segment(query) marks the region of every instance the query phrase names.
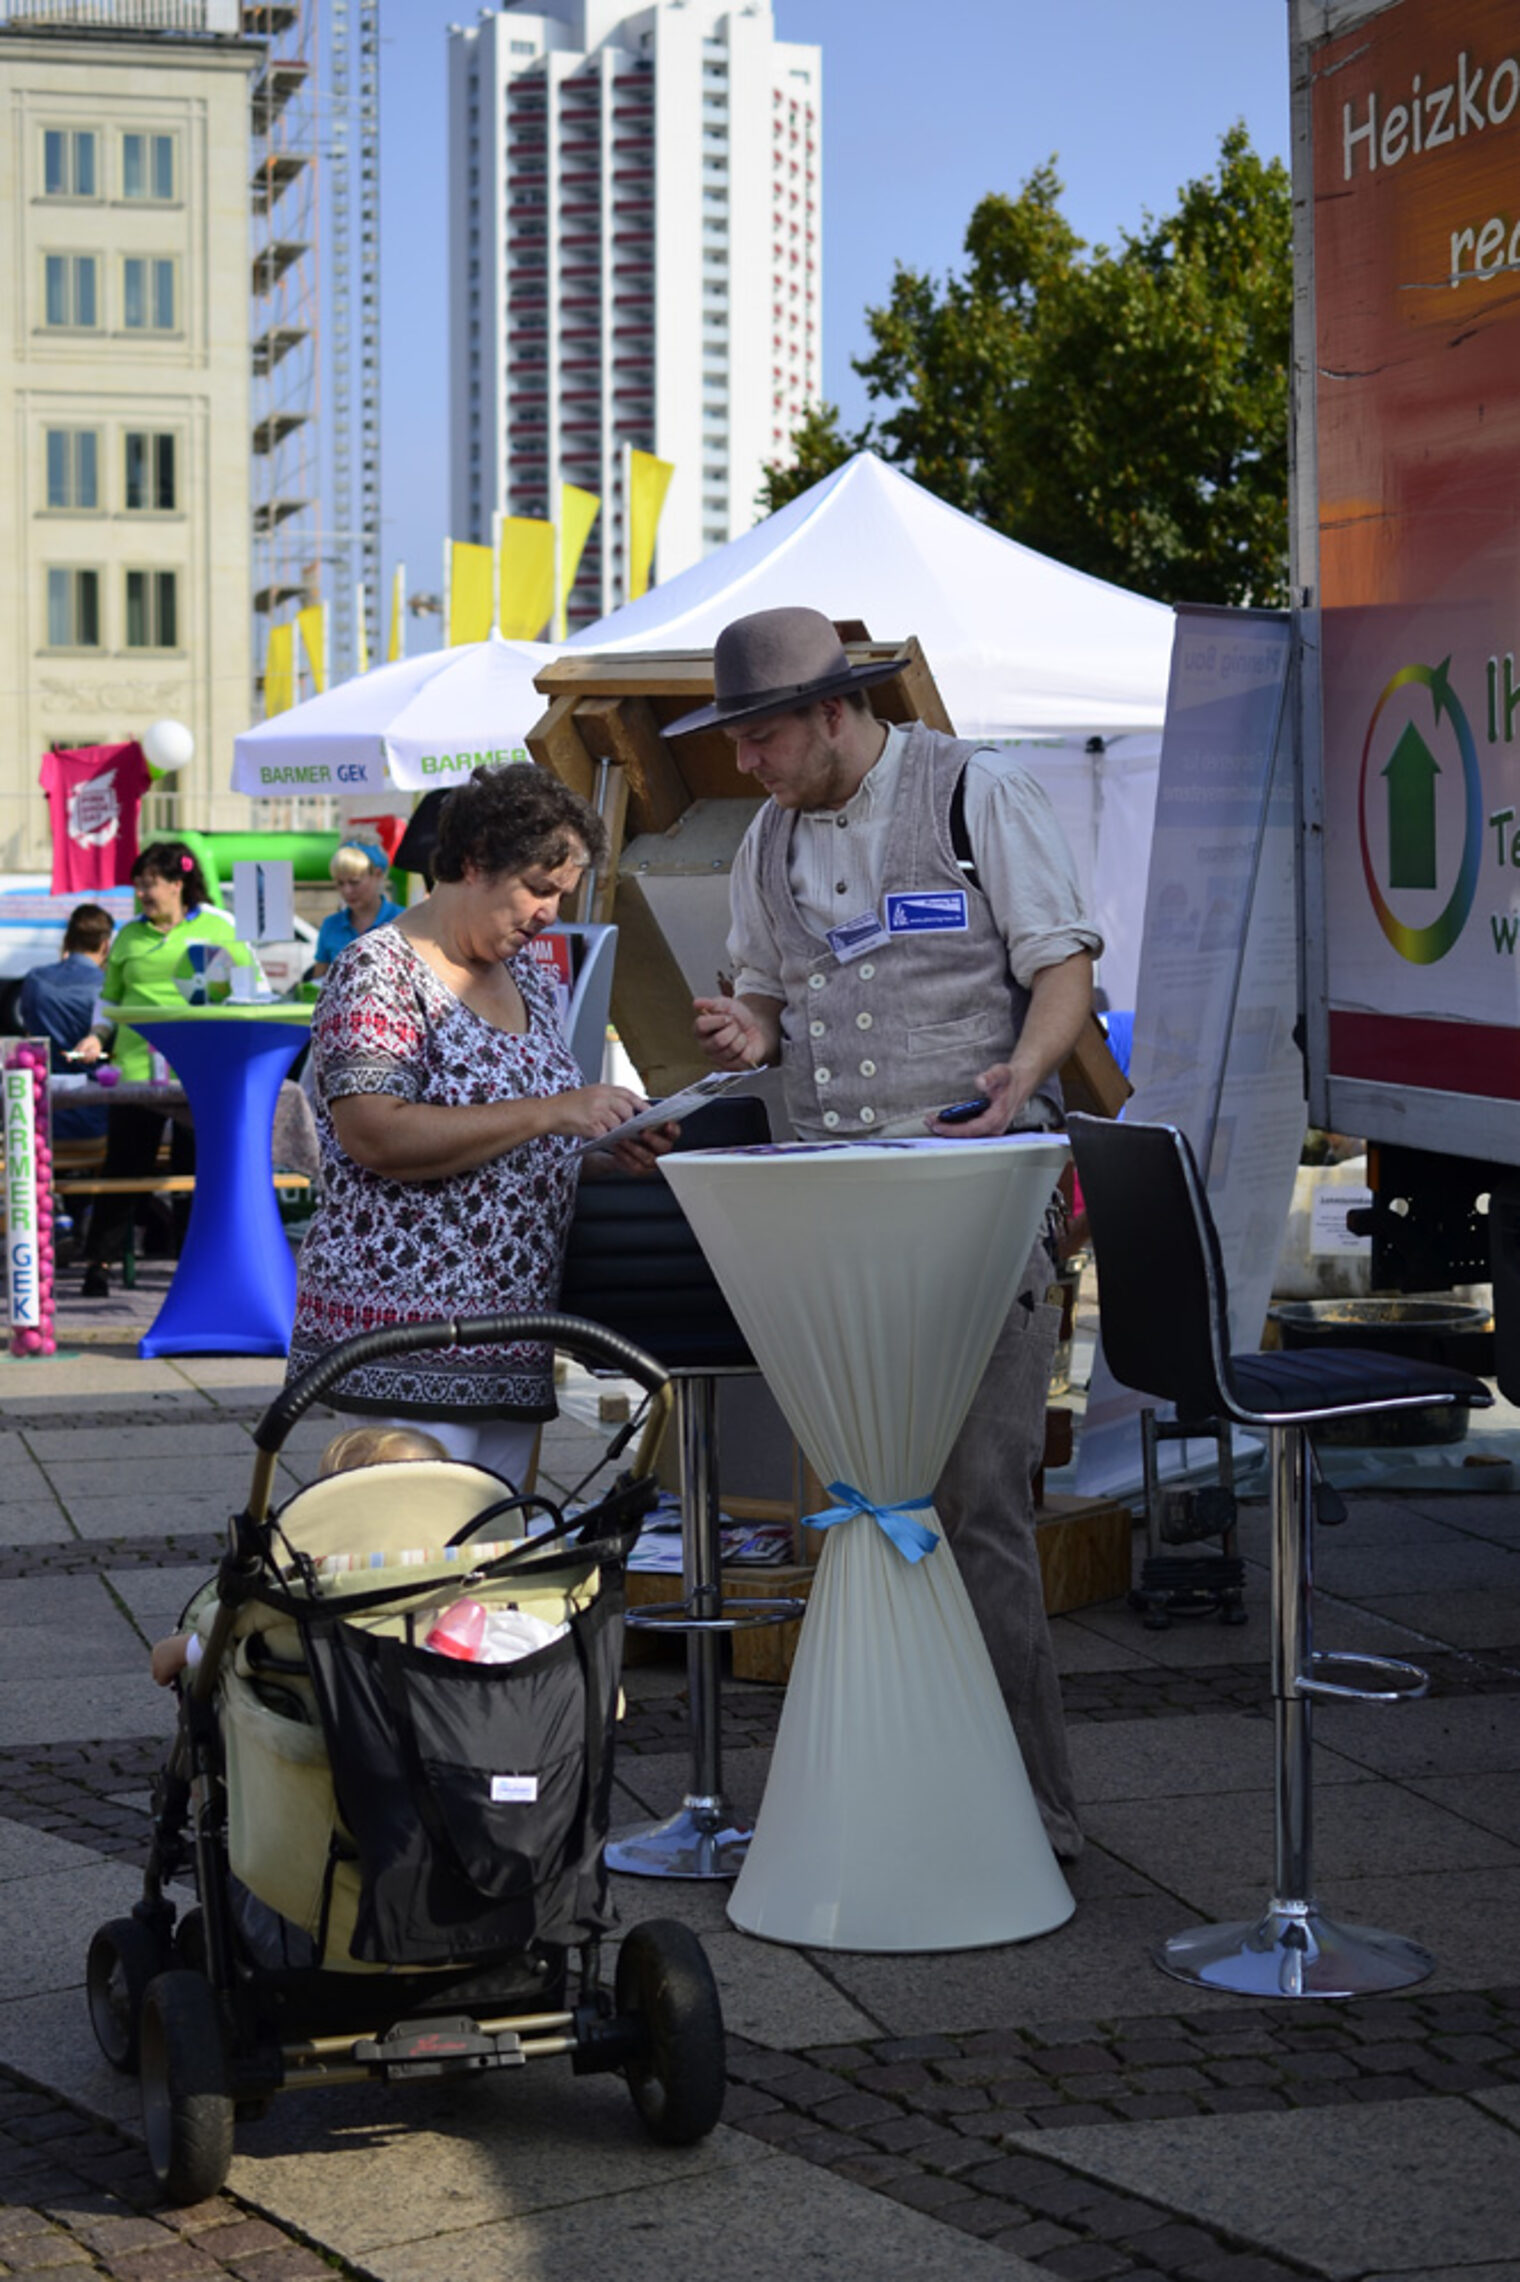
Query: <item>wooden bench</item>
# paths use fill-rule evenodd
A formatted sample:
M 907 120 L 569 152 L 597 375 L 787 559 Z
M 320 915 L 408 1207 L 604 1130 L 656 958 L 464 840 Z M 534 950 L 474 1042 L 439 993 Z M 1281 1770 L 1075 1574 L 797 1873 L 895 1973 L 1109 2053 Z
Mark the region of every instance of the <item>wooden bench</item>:
M 196 1184 L 194 1174 L 151 1174 L 139 1178 L 67 1177 L 53 1181 L 53 1190 L 56 1195 L 161 1194 L 193 1193 Z M 306 1190 L 312 1186 L 311 1176 L 292 1172 L 271 1173 L 272 1186 L 277 1190 Z
M 87 1199 L 113 1195 L 174 1195 L 193 1194 L 196 1184 L 194 1175 L 156 1172 L 137 1177 L 110 1177 L 87 1174 L 58 1176 L 53 1183 L 53 1194 L 60 1198 L 79 1197 Z M 130 1220 L 123 1236 L 122 1279 L 125 1289 L 135 1289 L 137 1270 L 135 1229 Z M 308 1175 L 290 1172 L 275 1172 L 270 1175 L 275 1190 L 309 1190 L 313 1183 Z

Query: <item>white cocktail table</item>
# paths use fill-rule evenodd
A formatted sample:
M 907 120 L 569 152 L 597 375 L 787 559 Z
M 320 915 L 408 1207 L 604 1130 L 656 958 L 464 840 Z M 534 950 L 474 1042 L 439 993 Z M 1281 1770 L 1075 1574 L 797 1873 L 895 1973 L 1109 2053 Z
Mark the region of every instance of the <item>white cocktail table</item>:
M 1009 1308 L 1067 1150 L 1064 1138 L 1041 1135 L 989 1141 L 918 1141 L 679 1153 L 660 1160 L 747 1340 L 808 1458 L 849 1517 L 828 1528 L 785 1702 L 765 1798 L 728 1913 L 741 1929 L 776 1941 L 844 1950 L 925 1952 L 1024 1940 L 1065 1922 L 1075 1905 L 1047 1841 L 980 1629 L 929 1500 Z

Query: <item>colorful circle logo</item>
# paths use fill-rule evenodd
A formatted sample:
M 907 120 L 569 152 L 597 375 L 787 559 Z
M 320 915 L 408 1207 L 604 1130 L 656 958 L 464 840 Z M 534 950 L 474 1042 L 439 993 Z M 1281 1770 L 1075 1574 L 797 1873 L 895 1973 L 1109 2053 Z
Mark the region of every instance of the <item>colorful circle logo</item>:
M 1388 941 L 1399 955 L 1415 965 L 1432 964 L 1446 955 L 1463 929 L 1474 900 L 1481 855 L 1483 823 L 1482 779 L 1474 740 L 1465 711 L 1448 681 L 1450 657 L 1436 667 L 1409 665 L 1396 672 L 1380 694 L 1364 741 L 1358 791 L 1358 821 L 1364 877 L 1375 915 Z M 1424 927 L 1413 927 L 1396 917 L 1375 875 L 1367 824 L 1368 774 L 1381 715 L 1397 692 L 1414 685 L 1430 691 L 1433 725 L 1438 729 L 1445 717 L 1455 737 L 1463 767 L 1464 844 L 1460 867 L 1448 901 L 1437 917 Z M 1434 884 L 1433 809 L 1429 880 L 1405 880 L 1403 884 Z M 1398 747 L 1389 770 L 1399 761 Z M 1428 767 L 1436 769 L 1426 750 Z

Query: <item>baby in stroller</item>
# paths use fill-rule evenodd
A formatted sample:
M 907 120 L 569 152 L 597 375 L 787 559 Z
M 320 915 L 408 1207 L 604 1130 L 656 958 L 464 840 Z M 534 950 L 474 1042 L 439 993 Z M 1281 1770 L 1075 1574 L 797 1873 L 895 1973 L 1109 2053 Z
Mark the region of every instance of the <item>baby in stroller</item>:
M 657 1493 L 652 1459 L 667 1402 L 665 1371 L 629 1341 L 573 1318 L 545 1315 L 384 1329 L 343 1344 L 284 1389 L 258 1426 L 254 1484 L 217 1577 L 185 1614 L 203 1653 L 180 1677 L 179 1732 L 155 1793 L 156 1818 L 142 1901 L 94 1937 L 86 1976 L 92 2023 L 107 2059 L 140 2077 L 149 2161 L 171 2200 L 194 2201 L 219 2189 L 231 2157 L 234 2119 L 288 2086 L 496 2069 L 563 2054 L 577 2073 L 618 2069 L 654 2136 L 679 2145 L 706 2134 L 721 2112 L 724 2076 L 721 2008 L 701 1943 L 679 1923 L 653 1920 L 624 1935 L 612 1991 L 601 1986 L 598 1944 L 613 1922 L 602 1852 L 611 1804 L 613 1720 L 621 1671 L 624 1560 Z M 271 1512 L 275 1458 L 291 1426 L 365 1350 L 507 1342 L 528 1336 L 636 1378 L 655 1401 L 635 1463 L 596 1504 L 568 1519 L 550 1500 L 513 1493 L 484 1469 L 427 1455 L 323 1474 Z M 518 1625 L 514 1660 L 477 1661 L 427 1636 L 463 1604 Z M 181 1913 L 165 1888 L 189 1878 L 199 1905 Z
M 449 1453 L 436 1437 L 420 1429 L 381 1425 L 346 1429 L 329 1440 L 319 1460 L 318 1479 L 375 1465 L 431 1460 L 448 1461 Z M 179 1631 L 155 1643 L 150 1653 L 150 1675 L 159 1686 L 168 1686 L 187 1668 L 193 1671 L 200 1661 L 202 1641 L 198 1631 Z

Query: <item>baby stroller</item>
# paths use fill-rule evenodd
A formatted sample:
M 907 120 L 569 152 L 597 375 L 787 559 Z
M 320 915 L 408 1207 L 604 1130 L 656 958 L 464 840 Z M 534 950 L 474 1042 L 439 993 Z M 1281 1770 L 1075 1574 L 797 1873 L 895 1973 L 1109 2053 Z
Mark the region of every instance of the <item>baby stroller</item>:
M 663 2142 L 686 2145 L 710 2131 L 723 2106 L 724 2038 L 717 1992 L 700 1942 L 674 1921 L 640 1923 L 622 1941 L 611 1995 L 600 1985 L 599 1940 L 611 1923 L 603 1862 L 622 1648 L 624 1561 L 658 1492 L 651 1469 L 670 1400 L 664 1370 L 631 1342 L 571 1316 L 533 1314 L 385 1329 L 346 1341 L 280 1394 L 257 1426 L 253 1486 L 215 1580 L 191 1605 L 204 1653 L 182 1688 L 178 1731 L 155 1789 L 155 1829 L 140 1902 L 93 1937 L 86 1976 L 92 2026 L 109 2062 L 139 2076 L 149 2162 L 170 2201 L 190 2204 L 219 2190 L 232 2159 L 234 2123 L 290 2087 L 492 2070 L 565 2054 L 576 2073 L 621 2070 L 645 2125 Z M 546 1498 L 514 1494 L 483 1468 L 441 1461 L 360 1470 L 312 1482 L 270 1513 L 275 1459 L 295 1421 L 355 1364 L 401 1351 L 535 1339 L 635 1379 L 652 1398 L 635 1460 L 596 1505 L 569 1520 Z M 511 1662 L 457 1662 L 423 1644 L 431 1625 L 464 1598 L 546 1642 Z M 165 1888 L 192 1877 L 199 1905 L 179 1915 Z

